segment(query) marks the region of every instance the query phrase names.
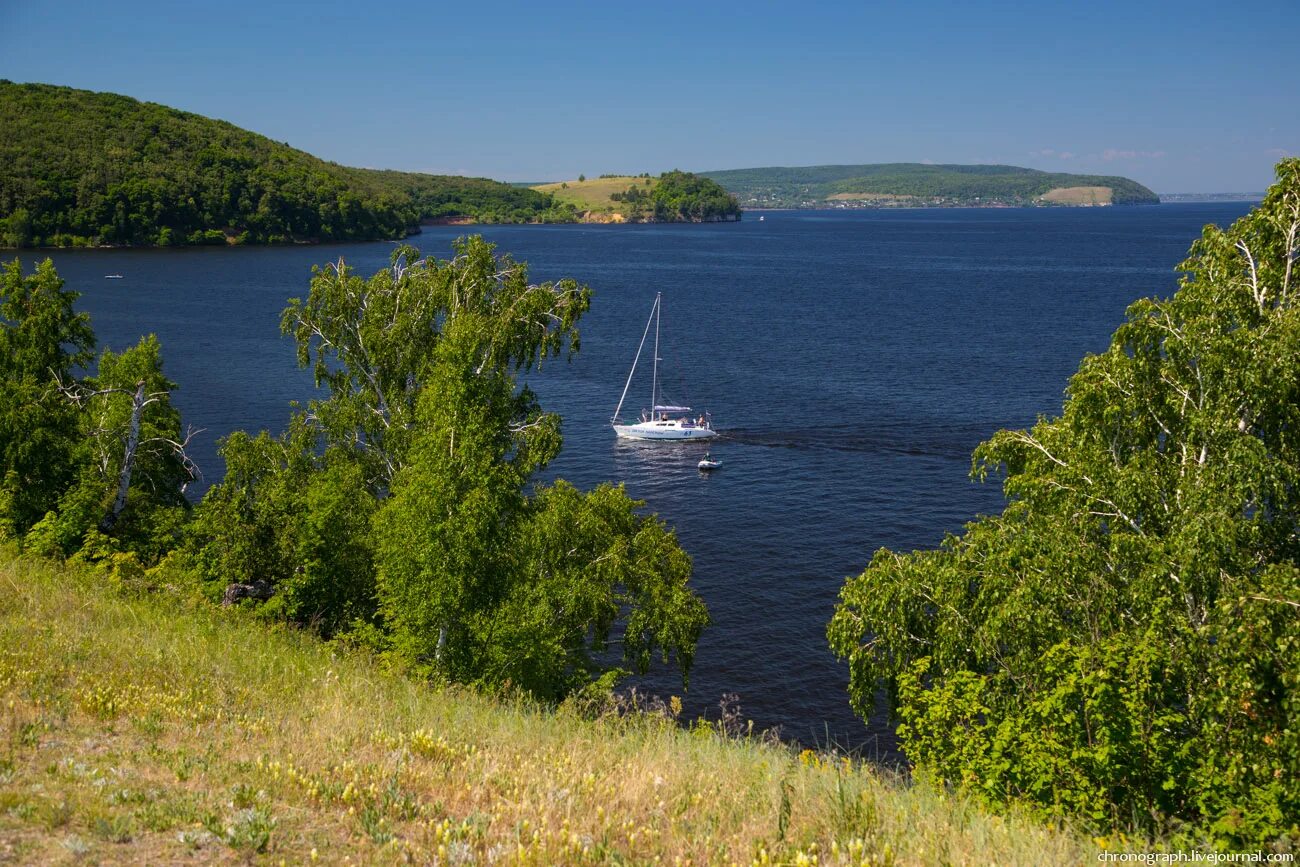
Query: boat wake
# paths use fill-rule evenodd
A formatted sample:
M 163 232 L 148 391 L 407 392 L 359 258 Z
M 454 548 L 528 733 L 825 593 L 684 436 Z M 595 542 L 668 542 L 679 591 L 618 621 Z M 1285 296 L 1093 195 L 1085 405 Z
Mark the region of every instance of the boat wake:
M 915 456 L 930 456 L 967 461 L 976 446 L 993 432 L 983 427 L 963 426 L 923 429 L 900 425 L 883 425 L 872 421 L 870 431 L 858 426 L 824 427 L 785 430 L 757 428 L 724 429 L 719 431 L 718 442 L 728 442 L 766 448 L 790 449 L 804 451 L 891 454 Z

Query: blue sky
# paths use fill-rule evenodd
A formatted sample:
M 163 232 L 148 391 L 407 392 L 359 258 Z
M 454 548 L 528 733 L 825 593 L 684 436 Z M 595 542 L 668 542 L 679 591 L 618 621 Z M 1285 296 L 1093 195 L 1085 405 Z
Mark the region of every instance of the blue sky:
M 1256 191 L 1267 186 L 1280 156 L 1300 154 L 1300 55 L 1292 44 L 1300 22 L 1300 0 L 1237 0 L 1233 2 L 843 2 L 473 2 L 161 3 L 0 0 L 0 77 L 117 92 L 221 118 L 343 164 L 523 180 L 549 180 L 604 173 L 902 161 L 997 162 L 1053 170 L 1127 175 L 1161 192 Z

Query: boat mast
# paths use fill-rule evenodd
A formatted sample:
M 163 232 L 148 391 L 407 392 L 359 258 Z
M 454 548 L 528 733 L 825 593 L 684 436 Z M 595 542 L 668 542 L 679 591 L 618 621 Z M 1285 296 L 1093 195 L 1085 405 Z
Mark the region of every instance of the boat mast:
M 658 295 L 649 317 L 631 369 L 614 415 L 611 419 L 611 423 L 617 422 L 631 382 L 634 375 L 637 364 L 647 338 L 649 329 L 651 322 L 655 317 L 659 302 Z
M 655 304 L 655 323 L 656 337 L 654 349 L 654 363 L 652 377 L 652 396 L 651 407 L 652 419 L 658 405 L 657 376 L 657 363 L 659 359 L 660 318 L 661 298 L 661 293 L 657 293 Z

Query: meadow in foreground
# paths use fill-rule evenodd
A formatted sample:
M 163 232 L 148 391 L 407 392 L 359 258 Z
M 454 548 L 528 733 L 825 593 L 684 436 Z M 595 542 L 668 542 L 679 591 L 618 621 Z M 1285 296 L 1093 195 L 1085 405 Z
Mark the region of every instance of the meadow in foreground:
M 1080 863 L 1096 859 L 1095 841 L 1014 815 L 992 816 L 958 796 L 899 780 L 842 757 L 727 736 L 711 724 L 682 728 L 661 714 L 595 718 L 412 680 L 301 631 L 223 613 L 165 590 L 114 585 L 100 573 L 3 556 L 0 570 L 0 860 L 24 863 L 193 863 L 198 862 L 307 863 L 1028 864 Z

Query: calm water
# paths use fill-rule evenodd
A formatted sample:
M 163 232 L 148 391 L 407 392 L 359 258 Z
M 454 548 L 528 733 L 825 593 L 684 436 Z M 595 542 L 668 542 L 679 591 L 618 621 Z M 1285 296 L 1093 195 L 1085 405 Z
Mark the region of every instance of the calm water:
M 1205 222 L 1229 223 L 1249 207 L 1233 203 L 1098 209 L 775 212 L 734 225 L 483 227 L 483 235 L 532 265 L 536 280 L 574 276 L 596 290 L 592 310 L 582 324 L 582 352 L 570 363 L 553 363 L 531 380 L 547 408 L 564 415 L 565 450 L 549 471 L 583 487 L 618 479 L 675 527 L 695 563 L 694 583 L 715 619 L 700 645 L 686 705 L 691 715 L 713 709 L 721 693 L 738 692 L 745 716 L 807 742 L 833 741 L 888 756 L 893 741 L 882 719 L 865 726 L 847 707 L 846 670 L 828 651 L 823 633 L 844 578 L 861 572 L 874 549 L 931 547 L 976 514 L 1000 508 L 997 485 L 974 485 L 967 477 L 971 449 L 1000 427 L 1025 425 L 1060 408 L 1063 388 L 1083 353 L 1101 351 L 1132 299 L 1175 289 L 1175 267 Z M 307 248 L 66 252 L 53 255 L 61 274 L 80 292 L 102 343 L 119 349 L 151 330 L 162 339 L 168 372 L 182 386 L 175 398 L 189 423 L 206 429 L 196 455 L 211 482 L 220 477 L 214 439 L 236 428 L 281 430 L 291 401 L 311 397 L 311 379 L 294 367 L 292 344 L 277 333 L 285 298 L 305 294 L 311 265 L 343 257 L 367 274 L 385 265 L 392 245 L 378 243 Z M 656 291 L 664 293 L 664 397 L 709 410 L 725 436 L 711 448 L 725 467 L 711 476 L 695 470 L 702 445 L 620 445 L 607 427 Z M 413 240 L 426 251 L 445 257 L 458 229 L 438 227 Z M 649 403 L 650 380 L 639 373 L 627 403 L 633 414 Z M 642 683 L 662 695 L 681 691 L 669 672 L 659 671 Z

